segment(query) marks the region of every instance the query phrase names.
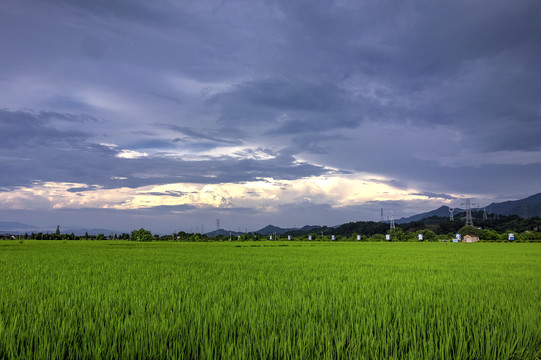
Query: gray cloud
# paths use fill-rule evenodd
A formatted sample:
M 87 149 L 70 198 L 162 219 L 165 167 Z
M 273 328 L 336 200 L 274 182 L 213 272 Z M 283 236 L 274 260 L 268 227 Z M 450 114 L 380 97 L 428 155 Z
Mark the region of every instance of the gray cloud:
M 0 112 L 0 128 L 4 137 L 0 139 L 1 146 L 5 149 L 3 156 L 3 165 L 5 170 L 0 177 L 0 185 L 5 186 L 29 185 L 35 181 L 52 181 L 85 183 L 93 186 L 69 189 L 73 192 L 92 190 L 97 185 L 105 188 L 132 187 L 180 182 L 213 183 L 240 182 L 269 177 L 281 179 L 291 179 L 324 174 L 328 171 L 318 166 L 297 162 L 292 156 L 277 154 L 275 158 L 262 160 L 244 159 L 222 156 L 218 158 L 201 161 L 185 161 L 181 159 L 156 155 L 134 159 L 127 159 L 116 157 L 122 150 L 92 143 L 88 134 L 77 131 L 66 131 L 59 129 L 53 125 L 50 114 L 45 115 L 18 111 L 12 112 L 4 110 Z M 63 119 L 71 119 L 74 115 L 65 115 Z
M 90 185 L 90 186 L 77 187 L 73 187 L 66 190 L 69 192 L 76 193 L 88 191 L 97 190 L 99 189 L 99 186 L 94 185 Z
M 231 145 L 240 145 L 241 141 L 237 139 L 226 139 L 218 137 L 220 133 L 222 134 L 226 132 L 224 128 L 222 131 L 211 129 L 207 129 L 205 133 L 196 129 L 192 127 L 182 126 L 167 124 L 155 124 L 155 126 L 166 129 L 185 135 L 190 141 L 196 140 L 207 140 L 211 142 L 228 144 Z M 182 141 L 182 139 L 177 138 L 173 141 Z
M 218 94 L 206 101 L 209 105 L 215 107 L 220 115 L 218 119 L 219 123 L 230 124 L 237 126 L 256 126 L 260 124 L 268 130 L 264 134 L 271 135 L 279 135 L 316 132 L 355 127 L 362 121 L 361 107 L 350 102 L 345 91 L 339 88 L 335 84 L 324 82 L 320 83 L 303 80 L 279 79 L 266 79 L 243 83 L 227 91 Z
M 243 182 L 265 177 L 287 179 L 326 174 L 325 165 L 344 173 L 362 171 L 384 177 L 387 184 L 431 197 L 474 192 L 489 197 L 521 196 L 540 191 L 533 180 L 541 176 L 541 161 L 535 159 L 541 148 L 541 67 L 541 4 L 535 0 L 436 3 L 426 0 L 416 2 L 356 1 L 202 1 L 190 4 L 157 4 L 140 1 L 56 1 L 7 0 L 0 15 L 0 40 L 3 45 L 0 61 L 0 167 L 0 187 L 5 190 L 39 181 L 57 181 L 87 184 L 69 191 L 80 192 L 99 186 L 106 188 L 133 187 L 174 182 Z M 185 155 L 197 159 L 200 154 L 245 147 L 233 155 L 206 156 L 204 161 L 186 161 Z M 117 157 L 123 149 L 148 153 L 146 157 L 127 159 Z M 283 213 L 297 211 L 292 203 Z

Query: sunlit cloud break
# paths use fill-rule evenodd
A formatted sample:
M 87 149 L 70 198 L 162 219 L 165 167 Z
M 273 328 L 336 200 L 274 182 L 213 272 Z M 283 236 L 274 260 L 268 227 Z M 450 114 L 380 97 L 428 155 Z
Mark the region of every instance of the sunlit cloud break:
M 240 183 L 206 184 L 180 183 L 132 188 L 105 189 L 99 186 L 70 183 L 38 183 L 30 188 L 21 188 L 11 192 L 0 193 L 0 200 L 6 207 L 14 209 L 44 208 L 51 207 L 55 209 L 70 208 L 99 208 L 123 210 L 143 209 L 161 206 L 189 205 L 196 208 L 252 208 L 259 211 L 273 212 L 281 205 L 296 203 L 329 204 L 335 208 L 360 205 L 367 202 L 402 200 L 425 200 L 435 198 L 434 194 L 422 194 L 413 189 L 395 188 L 383 179 L 375 179 L 373 174 L 355 174 L 353 175 L 340 175 L 322 176 L 291 180 L 262 179 Z

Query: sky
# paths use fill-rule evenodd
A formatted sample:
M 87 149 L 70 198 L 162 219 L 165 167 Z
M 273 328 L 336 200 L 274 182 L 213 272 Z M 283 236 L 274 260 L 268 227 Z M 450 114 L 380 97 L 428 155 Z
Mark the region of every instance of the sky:
M 0 10 L 0 220 L 23 222 L 39 226 L 94 227 L 126 231 L 144 227 L 155 233 L 214 230 L 220 218 L 220 228 L 253 232 L 269 224 L 285 227 L 309 225 L 337 225 L 352 221 L 379 220 L 382 207 L 386 218 L 400 218 L 444 206 L 459 207 L 467 196 L 482 207 L 494 202 L 523 198 L 541 192 L 541 3 L 537 0 L 398 1 L 384 0 L 288 1 L 274 0 L 190 1 L 94 0 L 2 0 Z

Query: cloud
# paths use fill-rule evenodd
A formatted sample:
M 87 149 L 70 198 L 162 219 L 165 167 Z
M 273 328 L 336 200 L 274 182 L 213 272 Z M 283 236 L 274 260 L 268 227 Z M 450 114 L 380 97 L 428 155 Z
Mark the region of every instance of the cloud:
M 302 79 L 290 79 L 277 78 L 256 80 L 241 83 L 226 91 L 217 94 L 207 100 L 208 104 L 217 110 L 219 114 L 218 123 L 231 124 L 235 126 L 260 127 L 267 130 L 263 134 L 270 135 L 282 135 L 317 132 L 333 129 L 349 128 L 356 127 L 362 119 L 357 108 L 350 102 L 345 92 L 332 83 L 307 81 Z
M 149 155 L 146 153 L 142 153 L 137 151 L 124 149 L 115 155 L 115 156 L 119 158 L 130 159 L 136 159 L 144 157 L 146 157 Z
M 454 200 L 459 199 L 455 196 L 446 194 L 440 194 L 427 192 L 424 192 L 420 193 L 412 193 L 412 195 L 415 195 L 429 198 L 430 199 L 439 199 L 450 200 Z
M 459 1 L 435 4 L 430 1 L 395 3 L 376 1 L 203 1 L 188 4 L 104 1 L 9 1 L 0 14 L 0 39 L 4 47 L 0 63 L 0 188 L 9 190 L 50 191 L 35 184 L 72 184 L 54 194 L 80 200 L 115 188 L 129 193 L 144 188 L 172 184 L 243 184 L 272 179 L 294 188 L 309 178 L 340 178 L 342 182 L 328 181 L 340 195 L 328 201 L 325 188 L 300 187 L 309 192 L 279 203 L 285 213 L 294 214 L 296 202 L 324 215 L 324 204 L 336 204 L 355 213 L 354 195 L 341 191 L 344 187 L 355 193 L 346 176 L 374 175 L 362 180 L 371 186 L 388 186 L 403 195 L 402 201 L 430 206 L 462 193 L 482 198 L 530 195 L 540 191 L 534 180 L 541 175 L 540 147 L 541 121 L 541 69 L 538 64 L 541 53 L 541 4 L 535 0 L 477 2 Z M 148 198 L 182 199 L 157 190 Z M 248 199 L 265 196 L 254 188 L 243 195 Z M 40 207 L 52 205 L 45 197 L 39 196 Z M 228 204 L 229 208 L 255 208 L 251 205 Z M 406 211 L 414 210 L 401 203 Z
M 102 188 L 96 185 L 91 185 L 89 186 L 71 187 L 66 189 L 66 191 L 74 193 L 82 192 L 87 191 L 100 190 L 98 189 Z
M 0 177 L 0 183 L 4 186 L 24 186 L 36 181 L 43 181 L 85 183 L 106 188 L 133 187 L 181 182 L 210 183 L 251 181 L 260 178 L 272 177 L 280 179 L 293 179 L 323 174 L 329 171 L 321 167 L 298 161 L 293 156 L 278 154 L 272 157 L 264 156 L 255 156 L 253 150 L 247 149 L 245 154 L 252 154 L 250 158 L 243 157 L 239 158 L 239 152 L 234 156 L 208 156 L 206 160 L 194 161 L 186 161 L 179 157 L 164 156 L 160 154 L 152 155 L 134 150 L 123 149 L 115 145 L 104 145 L 92 143 L 92 135 L 78 131 L 65 131 L 53 124 L 49 117 L 26 112 L 11 112 L 7 110 L 0 112 L 0 126 L 6 136 L 1 146 L 5 148 L 3 156 L 5 172 Z
M 224 129 L 214 130 L 216 129 L 205 129 L 205 133 L 192 127 L 174 125 L 170 124 L 155 124 L 155 126 L 176 132 L 185 135 L 186 140 L 176 138 L 172 141 L 176 142 L 183 141 L 190 141 L 207 140 L 211 142 L 218 143 L 222 143 L 228 145 L 240 145 L 241 143 L 238 139 L 238 134 L 237 134 L 237 139 L 226 139 L 218 137 L 218 134 L 222 134 L 225 132 Z

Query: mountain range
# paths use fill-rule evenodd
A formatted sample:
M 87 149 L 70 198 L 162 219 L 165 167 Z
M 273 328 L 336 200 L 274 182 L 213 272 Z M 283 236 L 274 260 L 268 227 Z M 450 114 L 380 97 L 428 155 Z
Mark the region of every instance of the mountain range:
M 56 226 L 46 227 L 40 227 L 19 222 L 10 222 L 0 221 L 0 234 L 12 234 L 37 233 L 41 232 L 46 233 L 54 233 L 56 230 Z M 115 233 L 120 234 L 123 232 L 108 229 L 96 228 L 79 228 L 73 227 L 65 228 L 61 227 L 60 229 L 61 233 L 70 234 L 72 233 L 79 236 L 83 235 L 86 233 L 93 235 L 99 234 L 101 233 L 107 235 L 113 234 Z
M 541 217 L 541 193 L 539 193 L 523 199 L 498 203 L 493 203 L 485 207 L 488 214 L 511 215 L 516 215 L 527 218 L 532 217 Z M 10 221 L 12 222 L 0 221 L 0 234 L 17 234 L 44 232 L 55 232 L 56 226 L 48 228 L 42 228 L 35 226 L 18 222 Z M 436 216 L 439 217 L 450 217 L 450 210 L 448 206 L 442 206 L 437 209 L 427 212 L 395 220 L 397 224 L 413 222 Z M 282 228 L 272 225 L 267 226 L 254 232 L 264 235 L 267 235 L 276 233 L 281 235 L 289 232 L 304 231 L 309 231 L 321 227 L 316 225 L 307 225 L 301 228 Z M 108 235 L 115 233 L 119 234 L 122 232 L 108 229 L 91 228 L 61 228 L 61 233 L 73 233 L 76 235 L 82 235 L 86 233 L 94 235 L 101 233 Z M 225 235 L 239 236 L 245 233 L 220 229 L 205 234 L 208 236 Z M 455 208 L 452 215 L 456 216 L 466 211 L 465 209 Z M 471 211 L 479 211 L 476 208 Z

